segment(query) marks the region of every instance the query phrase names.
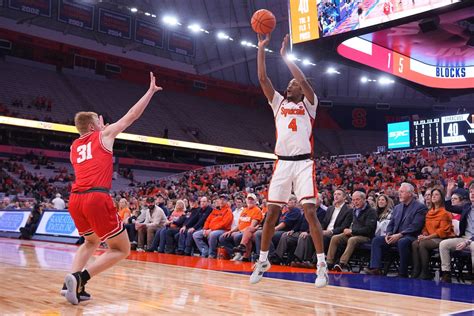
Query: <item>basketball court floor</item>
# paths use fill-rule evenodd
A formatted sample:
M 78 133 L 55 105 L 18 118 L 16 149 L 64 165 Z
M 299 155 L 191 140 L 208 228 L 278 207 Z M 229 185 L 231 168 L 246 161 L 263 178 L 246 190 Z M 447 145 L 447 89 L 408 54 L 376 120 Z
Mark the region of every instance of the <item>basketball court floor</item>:
M 115 314 L 143 315 L 152 314 L 243 315 L 443 315 L 474 315 L 474 286 L 465 284 L 440 284 L 433 281 L 426 281 L 354 274 L 330 274 L 330 286 L 319 290 L 314 287 L 315 274 L 312 270 L 275 266 L 258 285 L 249 285 L 248 276 L 252 268 L 252 263 L 237 263 L 221 260 L 150 253 L 132 252 L 128 259 L 90 281 L 87 288 L 93 299 L 73 306 L 59 295 L 64 276 L 70 266 L 76 246 L 38 241 L 28 241 L 0 238 L 0 315 L 92 315 Z

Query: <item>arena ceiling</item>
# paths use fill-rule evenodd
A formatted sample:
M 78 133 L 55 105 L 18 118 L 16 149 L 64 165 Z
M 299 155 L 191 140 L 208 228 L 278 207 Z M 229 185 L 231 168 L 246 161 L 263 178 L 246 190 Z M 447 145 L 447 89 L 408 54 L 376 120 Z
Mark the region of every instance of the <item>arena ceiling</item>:
M 249 24 L 252 13 L 262 8 L 272 11 L 276 17 L 277 23 L 269 48 L 274 51 L 267 56 L 268 73 L 276 89 L 284 90 L 290 78 L 290 74 L 278 53 L 283 36 L 288 32 L 288 15 L 287 0 L 135 0 L 131 1 L 83 0 L 85 2 L 126 11 L 133 7 L 138 8 L 140 14 L 147 12 L 155 14 L 159 20 L 163 15 L 174 15 L 180 21 L 182 29 L 192 23 L 198 23 L 210 34 L 200 33 L 196 34 L 196 51 L 194 57 L 188 57 L 157 49 L 153 54 L 176 61 L 192 65 L 197 73 L 219 79 L 258 86 L 256 67 L 256 48 L 241 45 L 241 41 L 247 41 L 256 44 L 256 36 Z M 296 48 L 295 53 L 302 59 L 307 58 L 317 65 L 301 66 L 311 80 L 321 100 L 331 100 L 336 104 L 359 105 L 374 105 L 378 103 L 387 103 L 393 106 L 412 106 L 429 108 L 434 105 L 443 105 L 457 109 L 460 105 L 468 108 L 474 106 L 474 93 L 447 98 L 447 94 L 439 95 L 430 93 L 394 77 L 395 83 L 385 86 L 378 86 L 362 84 L 359 79 L 364 76 L 376 78 L 383 76 L 381 72 L 362 67 L 346 61 L 337 55 L 336 46 L 317 56 L 310 53 L 305 55 Z M 119 42 L 102 34 L 91 35 L 87 30 L 80 36 L 91 37 L 103 43 L 118 44 L 129 50 L 143 49 L 136 43 Z M 38 18 L 30 22 L 44 27 L 59 28 L 50 19 Z M 224 32 L 234 40 L 220 40 L 215 36 L 219 32 Z M 8 15 L 20 21 L 23 17 L 18 13 L 6 13 L 3 9 L 1 15 Z M 333 69 L 332 73 L 328 73 L 328 69 Z M 70 30 L 76 33 L 80 31 Z

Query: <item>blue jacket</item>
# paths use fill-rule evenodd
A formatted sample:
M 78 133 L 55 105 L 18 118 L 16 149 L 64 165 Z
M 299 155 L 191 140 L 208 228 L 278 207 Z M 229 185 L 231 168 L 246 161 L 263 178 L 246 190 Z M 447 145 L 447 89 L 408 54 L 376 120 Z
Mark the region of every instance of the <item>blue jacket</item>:
M 198 219 L 197 220 L 193 227 L 196 231 L 202 229 L 208 217 L 213 210 L 214 209 L 210 206 L 208 206 L 204 209 L 203 210 L 200 206 L 198 209 L 197 215 L 196 215 Z M 190 227 L 186 226 L 188 227 L 186 228 L 192 228 Z
M 292 229 L 296 232 L 309 232 L 309 225 L 303 212 L 302 212 L 299 220 L 295 227 Z M 326 210 L 325 210 L 320 207 L 317 210 L 317 217 L 320 222 L 323 220 L 326 213 Z
M 302 211 L 298 208 L 291 208 L 285 213 L 281 212 L 280 219 L 279 217 L 278 224 L 279 224 L 283 222 L 286 224 L 284 229 L 282 230 L 286 231 L 289 231 L 294 229 L 298 223 L 302 215 L 301 212 Z
M 417 237 L 421 232 L 424 226 L 425 222 L 425 217 L 428 210 L 426 206 L 414 198 L 406 207 L 404 214 L 403 212 L 404 206 L 403 202 L 395 206 L 392 213 L 392 217 L 387 227 L 387 235 L 401 233 L 408 236 Z

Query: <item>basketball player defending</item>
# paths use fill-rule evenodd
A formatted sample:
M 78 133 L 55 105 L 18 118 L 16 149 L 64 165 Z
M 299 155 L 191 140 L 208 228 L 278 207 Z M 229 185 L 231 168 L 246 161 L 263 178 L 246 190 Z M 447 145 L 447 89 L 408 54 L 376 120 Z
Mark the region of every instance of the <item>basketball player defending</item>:
M 72 187 L 69 205 L 69 210 L 80 235 L 85 237 L 85 242 L 77 251 L 73 260 L 72 273 L 65 276 L 65 287 L 62 292 L 70 303 L 76 305 L 81 300 L 86 300 L 90 298 L 84 287 L 88 280 L 112 266 L 129 255 L 130 247 L 128 236 L 118 215 L 109 192 L 112 183 L 113 165 L 113 156 L 112 151 L 115 138 L 141 116 L 154 94 L 163 88 L 156 86 L 154 74 L 150 72 L 150 87 L 144 96 L 120 119 L 115 123 L 104 126 L 103 118 L 92 112 L 80 112 L 75 115 L 75 125 L 80 135 L 73 143 L 71 147 L 70 159 L 74 169 L 76 179 Z M 107 243 L 108 249 L 85 269 L 87 263 L 102 241 Z
M 259 33 L 258 38 L 258 53 L 257 60 L 259 83 L 273 110 L 275 121 L 277 137 L 275 151 L 278 158 L 275 164 L 272 178 L 269 186 L 268 199 L 268 211 L 263 229 L 260 255 L 250 279 L 250 283 L 254 284 L 260 281 L 264 274 L 271 266 L 268 260 L 269 246 L 274 233 L 274 227 L 280 215 L 282 205 L 288 202 L 293 187 L 294 192 L 303 207 L 305 216 L 310 226 L 310 232 L 317 254 L 318 265 L 317 270 L 316 287 L 325 287 L 328 283 L 327 267 L 324 254 L 322 228 L 316 216 L 316 204 L 317 192 L 315 174 L 315 163 L 312 157 L 313 148 L 312 131 L 317 109 L 318 100 L 313 90 L 302 71 L 292 61 L 287 58 L 287 50 L 289 43 L 289 36 L 285 35 L 280 52 L 294 78 L 289 83 L 287 87 L 287 97 L 285 98 L 276 91 L 266 73 L 265 56 L 265 47 L 269 44 L 270 37 L 268 33 L 265 39 Z

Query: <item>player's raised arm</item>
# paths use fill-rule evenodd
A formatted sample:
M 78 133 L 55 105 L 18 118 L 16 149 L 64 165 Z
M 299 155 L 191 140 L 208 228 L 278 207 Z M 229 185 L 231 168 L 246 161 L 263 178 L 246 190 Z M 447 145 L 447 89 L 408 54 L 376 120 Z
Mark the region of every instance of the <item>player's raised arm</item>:
M 313 89 L 307 80 L 305 75 L 297 65 L 287 57 L 287 51 L 289 43 L 289 35 L 287 34 L 284 38 L 280 52 L 281 56 L 282 56 L 290 71 L 293 76 L 300 85 L 303 91 L 304 95 L 310 103 L 314 105 L 315 100 L 314 99 L 314 91 Z
M 264 39 L 262 34 L 257 34 L 258 40 L 257 66 L 258 74 L 258 78 L 263 91 L 266 97 L 271 104 L 275 91 L 266 71 L 265 54 L 265 48 L 268 44 L 270 39 L 270 34 L 267 34 Z
M 118 134 L 122 132 L 127 128 L 140 117 L 148 105 L 151 99 L 156 92 L 163 90 L 162 87 L 157 86 L 155 81 L 155 77 L 151 71 L 150 73 L 150 86 L 148 90 L 140 100 L 133 106 L 130 109 L 123 117 L 116 122 L 107 126 L 103 130 L 102 135 L 102 139 L 105 145 L 109 145 L 115 138 Z M 101 124 L 103 124 L 102 117 L 101 119 Z

